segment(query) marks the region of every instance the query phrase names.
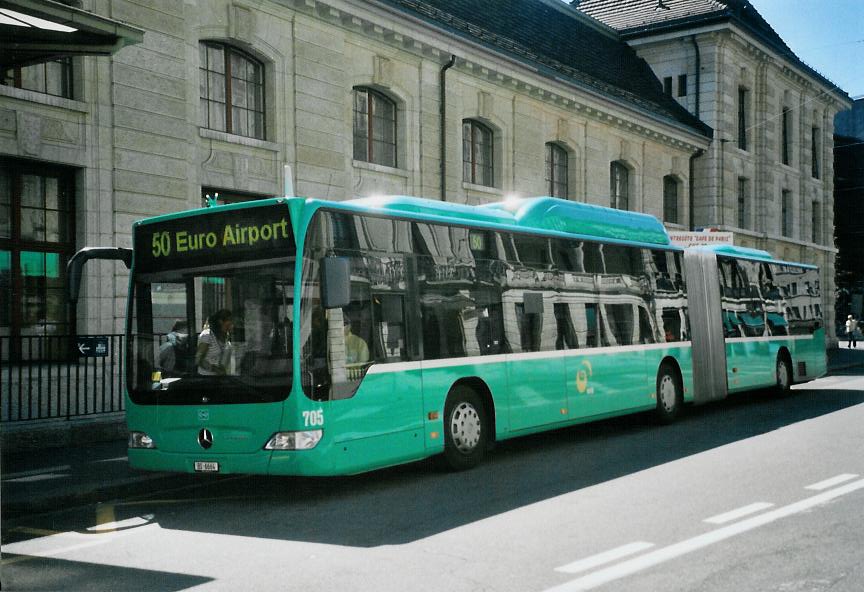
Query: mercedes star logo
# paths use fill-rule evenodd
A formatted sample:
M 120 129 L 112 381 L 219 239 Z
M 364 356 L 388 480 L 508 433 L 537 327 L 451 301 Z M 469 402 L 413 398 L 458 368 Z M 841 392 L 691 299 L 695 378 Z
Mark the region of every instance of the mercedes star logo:
M 204 428 L 199 431 L 198 438 L 198 442 L 201 447 L 205 449 L 211 448 L 213 441 L 213 436 L 212 432 L 208 429 Z

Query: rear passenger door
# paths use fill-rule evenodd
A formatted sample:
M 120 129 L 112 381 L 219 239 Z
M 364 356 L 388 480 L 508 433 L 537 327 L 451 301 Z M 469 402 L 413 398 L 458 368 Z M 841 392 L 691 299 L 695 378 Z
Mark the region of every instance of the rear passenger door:
M 564 350 L 557 350 L 559 320 L 555 313 L 555 305 L 559 290 L 561 275 L 553 253 L 557 240 L 545 237 L 509 234 L 503 236 L 505 242 L 504 257 L 507 267 L 505 291 L 503 295 L 505 332 L 511 350 L 506 359 L 510 389 L 510 417 L 512 430 L 520 430 L 561 422 L 568 418 L 565 378 L 567 361 Z

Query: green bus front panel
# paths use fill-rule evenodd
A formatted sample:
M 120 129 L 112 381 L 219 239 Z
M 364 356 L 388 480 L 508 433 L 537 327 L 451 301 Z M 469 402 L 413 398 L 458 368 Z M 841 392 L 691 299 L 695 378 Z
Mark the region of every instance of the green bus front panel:
M 353 396 L 323 404 L 326 444 L 330 445 L 333 456 L 330 466 L 335 473 L 355 473 L 422 458 L 425 454 L 422 386 L 420 369 L 393 372 L 377 373 L 371 372 L 365 376 Z M 278 467 L 274 466 L 273 471 L 278 472 Z
M 266 473 L 270 454 L 264 447 L 269 438 L 278 430 L 282 419 L 283 403 L 205 405 L 136 405 L 127 399 L 127 423 L 130 431 L 146 432 L 156 444 L 156 449 L 129 449 L 130 466 L 137 469 L 193 472 L 195 461 L 219 461 L 220 473 Z M 199 433 L 206 428 L 212 435 L 212 446 L 204 449 L 199 440 Z

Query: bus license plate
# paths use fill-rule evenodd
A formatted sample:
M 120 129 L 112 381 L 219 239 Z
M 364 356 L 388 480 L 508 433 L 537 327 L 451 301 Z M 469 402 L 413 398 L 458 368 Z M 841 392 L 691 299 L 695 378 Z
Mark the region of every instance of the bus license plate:
M 219 472 L 219 463 L 210 461 L 194 461 L 194 470 L 197 472 Z

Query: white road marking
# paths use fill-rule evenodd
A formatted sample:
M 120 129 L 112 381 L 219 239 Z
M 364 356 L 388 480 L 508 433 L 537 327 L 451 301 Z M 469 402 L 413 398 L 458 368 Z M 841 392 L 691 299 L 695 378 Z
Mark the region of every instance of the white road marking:
M 807 486 L 806 485 L 805 489 L 818 491 L 823 490 L 858 477 L 858 474 L 842 474 Z
M 3 480 L 9 483 L 26 483 L 68 477 L 68 474 L 46 473 L 34 475 L 29 476 Z
M 649 568 L 778 520 L 804 511 L 860 489 L 864 489 L 864 479 L 862 479 L 774 510 L 712 531 L 600 570 L 591 574 L 549 589 L 545 592 L 575 592 L 589 590 Z
M 626 545 L 582 559 L 561 567 L 555 568 L 555 571 L 573 574 L 589 570 L 594 568 L 634 554 L 653 547 L 654 543 L 642 542 L 635 542 Z
M 126 461 L 128 460 L 128 456 L 120 456 L 122 457 L 117 457 L 113 458 L 97 460 L 92 462 L 96 463 L 115 462 L 122 461 Z
M 728 512 L 705 519 L 704 522 L 715 524 L 723 524 L 763 510 L 774 506 L 774 504 L 766 502 L 758 502 Z
M 3 475 L 3 481 L 13 480 L 22 477 L 30 476 L 54 472 L 68 471 L 72 468 L 68 465 L 64 465 L 60 466 L 48 467 L 45 468 L 14 473 L 10 473 Z

